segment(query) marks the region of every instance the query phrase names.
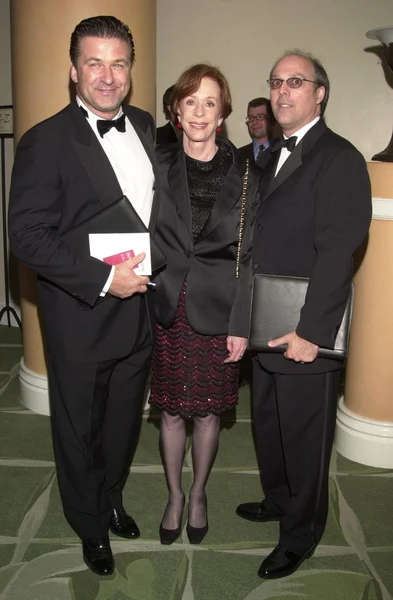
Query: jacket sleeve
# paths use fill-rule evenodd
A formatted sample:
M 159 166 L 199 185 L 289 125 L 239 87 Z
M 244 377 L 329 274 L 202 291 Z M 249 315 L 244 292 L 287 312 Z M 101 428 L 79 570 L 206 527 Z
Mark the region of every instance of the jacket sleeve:
M 334 347 L 335 339 L 346 307 L 352 275 L 353 254 L 366 238 L 372 214 L 371 189 L 367 168 L 363 157 L 355 148 L 348 146 L 336 154 L 325 170 L 318 186 L 315 203 L 314 228 L 314 241 L 316 252 L 316 259 L 313 267 L 305 302 L 297 329 L 297 334 L 303 338 L 323 347 Z
M 71 295 L 93 306 L 100 294 L 107 280 L 111 270 L 110 266 L 86 254 L 78 253 L 62 238 L 59 232 L 64 204 L 65 183 L 62 179 L 62 174 L 56 159 L 56 151 L 50 137 L 42 135 L 37 127 L 27 132 L 20 141 L 16 153 L 11 180 L 8 223 L 10 244 L 13 254 L 41 276 L 47 279 Z

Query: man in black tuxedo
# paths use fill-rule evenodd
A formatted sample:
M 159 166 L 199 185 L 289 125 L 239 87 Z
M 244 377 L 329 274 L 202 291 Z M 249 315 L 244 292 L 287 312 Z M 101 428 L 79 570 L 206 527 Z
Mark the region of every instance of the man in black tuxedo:
M 37 272 L 44 337 L 46 343 L 53 440 L 60 493 L 66 518 L 82 540 L 84 559 L 89 568 L 101 575 L 113 573 L 114 563 L 108 537 L 108 530 L 123 537 L 136 539 L 140 535 L 136 523 L 123 507 L 122 492 L 140 428 L 144 389 L 149 370 L 152 345 L 150 315 L 149 278 L 135 274 L 134 268 L 144 257 L 143 253 L 130 260 L 112 267 L 69 244 L 63 234 L 124 195 L 128 197 L 146 226 L 153 232 L 158 208 L 154 193 L 154 125 L 151 115 L 137 108 L 121 104 L 130 90 L 131 67 L 134 61 L 134 43 L 129 27 L 114 17 L 85 18 L 75 29 L 71 37 L 71 79 L 76 85 L 77 99 L 55 115 L 34 127 L 23 136 L 17 148 L 10 191 L 9 224 L 10 243 L 15 256 Z
M 258 573 L 263 578 L 279 578 L 294 572 L 304 560 L 310 556 L 321 539 L 326 523 L 328 508 L 328 471 L 333 439 L 341 369 L 340 361 L 318 358 L 319 346 L 332 348 L 347 302 L 352 276 L 352 255 L 366 237 L 371 217 L 371 190 L 366 164 L 360 153 L 347 141 L 328 129 L 322 119 L 329 95 L 329 79 L 320 62 L 308 55 L 297 52 L 287 54 L 274 65 L 269 80 L 273 112 L 283 131 L 284 139 L 262 155 L 260 164 L 264 169 L 260 189 L 261 203 L 255 224 L 253 254 L 254 272 L 310 278 L 307 295 L 296 330 L 270 342 L 271 347 L 287 343 L 285 354 L 260 353 L 253 360 L 253 384 L 254 418 L 258 459 L 266 499 L 238 505 L 237 514 L 246 519 L 262 522 L 276 520 L 280 522 L 279 544 L 263 562 Z
M 238 149 L 241 156 L 244 160 L 248 158 L 251 161 L 256 161 L 261 154 L 270 146 L 270 139 L 275 121 L 272 111 L 270 100 L 263 97 L 252 99 L 248 104 L 246 123 L 252 142 Z
M 157 128 L 156 133 L 156 144 L 166 144 L 177 143 L 181 136 L 181 132 L 176 129 L 177 117 L 173 114 L 171 110 L 171 98 L 174 87 L 172 84 L 165 92 L 163 96 L 162 102 L 163 112 L 167 121 L 166 125 Z M 179 131 L 179 134 L 176 132 Z

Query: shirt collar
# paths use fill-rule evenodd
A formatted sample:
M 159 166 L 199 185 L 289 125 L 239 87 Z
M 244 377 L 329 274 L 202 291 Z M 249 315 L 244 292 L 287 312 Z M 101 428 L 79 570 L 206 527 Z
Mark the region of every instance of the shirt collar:
M 297 140 L 296 141 L 296 146 L 311 128 L 319 121 L 321 117 L 319 116 L 318 116 L 310 122 L 305 125 L 300 129 L 292 134 L 290 137 L 292 137 L 296 136 Z M 284 139 L 288 139 L 289 138 L 285 134 L 283 135 Z
M 89 123 L 92 125 L 96 125 L 97 120 L 100 120 L 101 118 L 90 110 L 80 98 L 77 94 L 76 99 L 77 105 L 82 107 L 88 114 Z M 118 112 L 116 115 L 112 120 L 119 118 L 123 113 L 123 111 L 122 107 L 120 107 Z
M 255 158 L 257 157 L 260 149 L 260 145 L 261 145 L 257 140 L 253 139 L 252 140 L 252 146 Z M 265 149 L 269 147 L 270 145 L 270 140 L 269 140 L 263 144 L 263 145 Z

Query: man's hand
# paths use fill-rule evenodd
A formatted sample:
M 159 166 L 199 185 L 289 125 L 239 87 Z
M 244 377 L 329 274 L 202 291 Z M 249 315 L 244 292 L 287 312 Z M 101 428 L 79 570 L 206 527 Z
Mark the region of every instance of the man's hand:
M 227 336 L 227 347 L 229 355 L 224 361 L 224 363 L 235 362 L 239 361 L 242 357 L 246 349 L 247 345 L 247 338 L 231 336 Z
M 298 336 L 295 331 L 294 331 L 276 339 L 270 341 L 268 345 L 271 347 L 275 347 L 284 344 L 288 345 L 286 352 L 284 353 L 284 357 L 296 362 L 307 363 L 313 362 L 317 356 L 319 347 L 316 345 Z
M 140 276 L 135 273 L 134 267 L 144 260 L 146 255 L 142 252 L 134 257 L 115 266 L 115 273 L 110 287 L 108 293 L 119 298 L 126 298 L 131 296 L 136 293 L 145 293 L 147 290 L 147 284 L 149 281 L 149 277 L 145 276 Z

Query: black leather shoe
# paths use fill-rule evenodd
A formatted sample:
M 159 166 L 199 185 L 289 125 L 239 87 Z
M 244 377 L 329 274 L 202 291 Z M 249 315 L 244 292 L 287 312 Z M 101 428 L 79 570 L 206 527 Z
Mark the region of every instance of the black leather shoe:
M 247 520 L 257 522 L 279 521 L 283 515 L 276 513 L 271 512 L 266 509 L 263 502 L 259 503 L 255 502 L 248 503 L 244 503 L 239 505 L 236 510 L 236 514 L 241 517 Z
M 114 560 L 108 537 L 96 540 L 92 539 L 82 539 L 83 558 L 85 563 L 91 571 L 101 576 L 111 575 L 114 570 Z
M 267 579 L 274 579 L 287 576 L 293 573 L 297 570 L 304 560 L 310 558 L 314 552 L 314 549 L 301 556 L 278 544 L 275 549 L 267 557 L 262 563 L 258 571 L 258 575 L 262 578 Z
M 110 522 L 110 531 L 117 536 L 129 539 L 135 539 L 140 537 L 140 532 L 138 527 L 136 523 L 132 517 L 128 515 L 123 506 L 120 507 L 120 508 L 112 510 L 112 514 Z

